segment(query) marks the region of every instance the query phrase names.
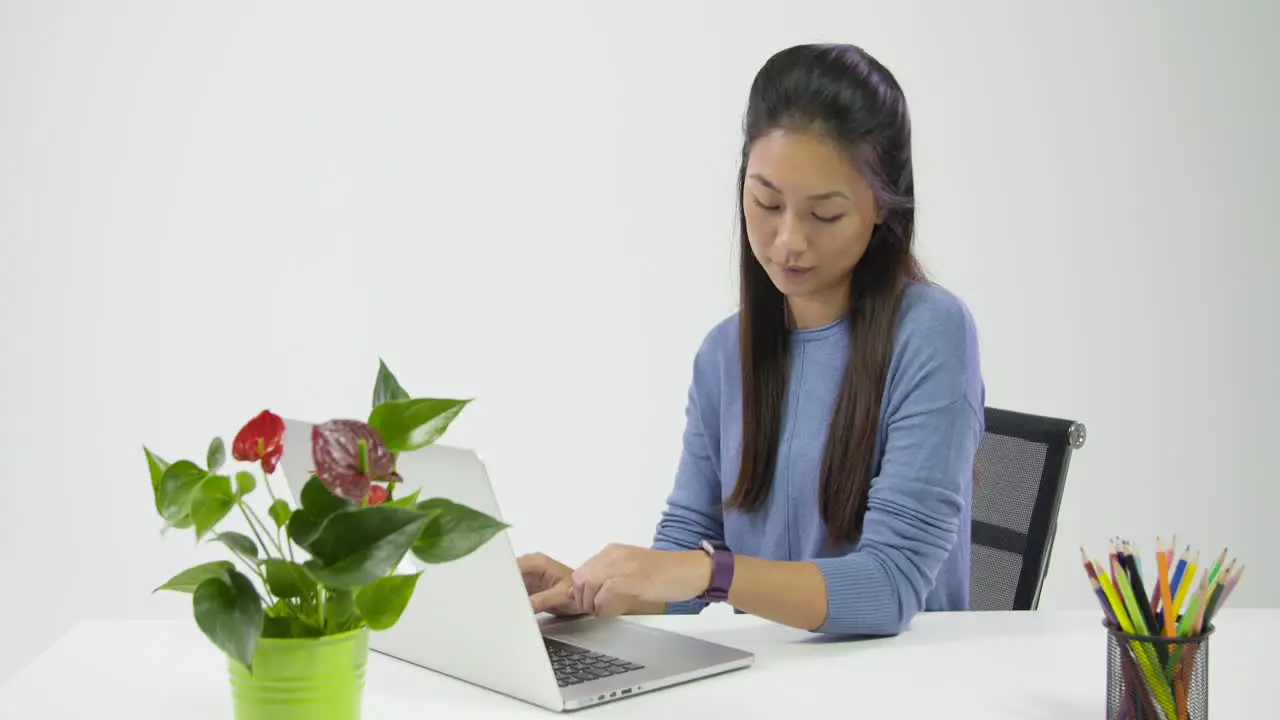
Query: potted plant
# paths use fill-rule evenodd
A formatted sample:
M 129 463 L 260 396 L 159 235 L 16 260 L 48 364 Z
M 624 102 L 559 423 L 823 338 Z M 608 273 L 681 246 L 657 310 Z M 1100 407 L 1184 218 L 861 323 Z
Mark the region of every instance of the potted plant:
M 315 426 L 309 439 L 313 470 L 295 508 L 271 486 L 284 450 L 285 422 L 270 411 L 263 411 L 241 428 L 231 446 L 232 460 L 259 466 L 261 478 L 246 468 L 228 470 L 225 443 L 217 437 L 210 444 L 203 464 L 190 460 L 167 461 L 144 446 L 157 511 L 168 528 L 191 530 L 197 539 L 221 543 L 232 559 L 203 563 L 181 572 L 156 589 L 191 594 L 196 626 L 227 656 L 236 720 L 355 720 L 360 717 L 369 633 L 393 627 L 406 607 L 422 573 L 397 572 L 407 553 L 426 563 L 443 563 L 467 556 L 507 526 L 488 515 L 442 498 L 418 499 L 418 492 L 397 498 L 396 455 L 425 447 L 439 439 L 469 401 L 410 397 L 384 363 L 380 362 L 368 420 L 334 419 Z M 262 487 L 270 497 L 266 521 L 245 499 Z M 234 513 L 243 516 L 250 533 L 219 529 L 223 520 Z

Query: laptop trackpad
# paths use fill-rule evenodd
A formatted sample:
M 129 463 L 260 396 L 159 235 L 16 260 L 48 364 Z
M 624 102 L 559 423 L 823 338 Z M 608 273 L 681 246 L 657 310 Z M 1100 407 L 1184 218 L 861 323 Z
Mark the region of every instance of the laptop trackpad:
M 562 620 L 540 623 L 544 636 L 592 651 L 667 672 L 679 672 L 701 668 L 735 659 L 743 652 L 664 630 L 648 627 L 622 619 L 582 618 L 566 621 Z

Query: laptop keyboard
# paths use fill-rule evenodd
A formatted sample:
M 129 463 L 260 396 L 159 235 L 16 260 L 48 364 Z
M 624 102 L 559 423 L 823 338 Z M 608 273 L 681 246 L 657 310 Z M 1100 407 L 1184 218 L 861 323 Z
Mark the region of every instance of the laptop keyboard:
M 642 665 L 604 654 L 590 651 L 561 641 L 544 637 L 545 645 L 553 666 L 558 685 L 564 687 L 618 675 L 642 669 Z

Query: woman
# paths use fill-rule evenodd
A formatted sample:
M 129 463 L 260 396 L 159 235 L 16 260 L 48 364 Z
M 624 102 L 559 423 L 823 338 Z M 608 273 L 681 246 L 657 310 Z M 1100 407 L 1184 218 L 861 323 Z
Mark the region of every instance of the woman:
M 975 453 L 983 431 L 984 392 L 975 327 L 963 303 L 926 279 L 913 254 L 914 200 L 909 117 L 903 92 L 890 72 L 859 48 L 846 45 L 806 45 L 785 50 L 768 59 L 751 86 L 739 179 L 742 256 L 740 312 L 711 329 L 695 358 L 679 471 L 651 549 L 612 544 L 576 570 L 536 553 L 519 560 L 535 610 L 561 614 L 698 613 L 708 602 L 727 601 L 734 609 L 798 628 L 843 635 L 897 635 L 919 611 L 968 609 L 970 503 Z

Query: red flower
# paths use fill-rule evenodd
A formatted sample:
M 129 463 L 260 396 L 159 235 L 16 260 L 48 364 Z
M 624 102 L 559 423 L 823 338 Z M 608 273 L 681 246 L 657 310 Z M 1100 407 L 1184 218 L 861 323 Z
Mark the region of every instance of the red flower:
M 368 506 L 372 507 L 380 504 L 384 502 L 388 499 L 390 494 L 387 488 L 380 485 L 371 485 L 368 497 Z
M 316 474 L 333 495 L 358 503 L 371 493 L 371 482 L 399 482 L 400 478 L 394 469 L 394 458 L 375 429 L 362 421 L 338 419 L 317 425 L 312 429 L 312 452 Z M 365 449 L 363 457 L 361 450 L 362 444 Z
M 252 419 L 239 431 L 233 442 L 232 453 L 235 460 L 243 462 L 261 462 L 264 472 L 269 475 L 273 473 L 283 453 L 285 425 L 282 419 L 268 410 L 263 410 L 259 415 Z

